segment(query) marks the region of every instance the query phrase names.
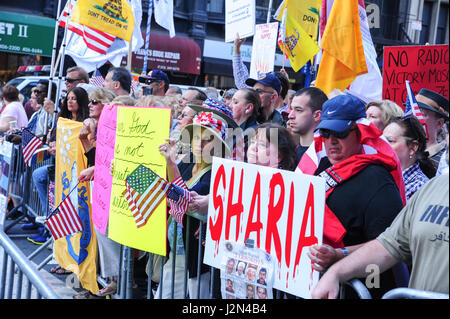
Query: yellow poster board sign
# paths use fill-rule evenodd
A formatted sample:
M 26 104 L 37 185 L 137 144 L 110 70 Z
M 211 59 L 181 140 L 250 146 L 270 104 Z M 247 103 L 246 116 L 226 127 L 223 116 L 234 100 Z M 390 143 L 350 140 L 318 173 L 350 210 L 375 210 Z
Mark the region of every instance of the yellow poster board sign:
M 167 204 L 165 199 L 160 203 L 144 226 L 138 228 L 123 193 L 125 189 L 125 179 L 141 164 L 151 169 L 162 178 L 166 178 L 166 161 L 157 148 L 169 137 L 171 108 L 144 107 L 119 107 L 117 113 L 117 124 L 113 165 L 114 165 L 108 228 L 108 237 L 121 244 L 137 249 L 161 255 L 166 255 L 167 213 Z
M 90 185 L 88 182 L 78 183 L 77 179 L 80 172 L 86 168 L 87 160 L 84 154 L 84 149 L 78 136 L 83 123 L 62 118 L 59 118 L 57 124 L 56 154 L 55 167 L 55 201 L 56 207 L 64 199 L 68 196 L 76 209 L 83 226 L 83 231 L 55 240 L 54 245 L 54 249 L 55 259 L 62 268 L 69 270 L 75 273 L 83 287 L 95 294 L 98 290 L 97 279 L 97 267 L 96 263 L 97 257 L 97 240 L 96 233 L 91 218 L 90 189 Z

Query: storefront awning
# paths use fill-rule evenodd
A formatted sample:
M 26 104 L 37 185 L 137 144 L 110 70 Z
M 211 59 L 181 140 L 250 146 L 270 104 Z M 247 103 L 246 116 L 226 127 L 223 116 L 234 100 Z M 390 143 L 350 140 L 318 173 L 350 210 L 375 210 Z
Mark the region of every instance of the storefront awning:
M 56 21 L 53 19 L 32 15 L 20 14 L 13 12 L 0 11 L 0 51 L 25 54 L 35 55 L 52 56 L 52 51 L 55 25 Z
M 171 38 L 167 35 L 163 35 L 155 33 L 151 33 L 150 35 L 147 71 L 154 69 L 156 69 L 168 72 L 172 71 L 191 74 L 200 74 L 201 58 L 201 50 L 199 46 L 194 40 L 187 38 L 178 36 Z M 133 53 L 132 58 L 132 64 L 133 68 L 143 66 L 145 51 L 143 46 L 137 53 Z M 145 32 L 143 36 L 145 40 Z

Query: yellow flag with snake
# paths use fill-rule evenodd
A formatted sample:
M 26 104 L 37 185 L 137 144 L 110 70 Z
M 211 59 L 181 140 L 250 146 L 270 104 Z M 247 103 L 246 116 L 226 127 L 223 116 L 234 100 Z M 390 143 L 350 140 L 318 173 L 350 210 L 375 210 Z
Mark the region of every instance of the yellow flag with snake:
M 90 192 L 90 186 L 88 182 L 78 183 L 77 178 L 80 172 L 86 168 L 87 161 L 85 156 L 83 147 L 78 136 L 83 123 L 61 118 L 57 122 L 56 160 L 55 175 L 55 204 L 57 205 L 68 195 L 75 208 L 76 208 L 84 229 L 83 231 L 57 239 L 54 244 L 54 249 L 55 259 L 62 268 L 69 270 L 76 274 L 82 286 L 93 293 L 97 293 L 98 289 L 96 270 L 97 248 L 97 240 L 91 217 Z

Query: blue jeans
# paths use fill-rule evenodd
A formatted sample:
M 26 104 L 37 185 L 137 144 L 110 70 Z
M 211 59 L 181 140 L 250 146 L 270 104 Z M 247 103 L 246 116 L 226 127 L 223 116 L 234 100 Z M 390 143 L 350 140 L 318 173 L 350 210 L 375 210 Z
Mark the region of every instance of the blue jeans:
M 43 166 L 34 170 L 32 174 L 32 178 L 38 193 L 41 204 L 42 210 L 46 216 L 47 214 L 48 216 L 47 208 L 48 210 L 48 204 L 47 206 L 48 198 L 48 185 L 49 181 L 48 170 L 48 166 Z

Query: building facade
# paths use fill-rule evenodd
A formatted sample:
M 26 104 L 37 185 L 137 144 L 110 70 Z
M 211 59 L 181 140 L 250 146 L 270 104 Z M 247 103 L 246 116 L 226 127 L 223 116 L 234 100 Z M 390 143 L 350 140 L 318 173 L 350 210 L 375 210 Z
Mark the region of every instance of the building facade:
M 229 88 L 234 86 L 232 70 L 232 61 L 233 43 L 224 42 L 225 29 L 224 24 L 225 0 L 174 0 L 174 17 L 176 37 L 171 39 L 167 30 L 161 28 L 152 18 L 151 29 L 149 59 L 149 69 L 158 68 L 166 71 L 173 83 L 201 86 L 214 86 L 220 88 Z M 384 46 L 449 43 L 449 0 L 366 0 L 365 4 L 370 28 L 381 66 Z M 58 0 L 0 0 L 0 34 L 2 30 L 2 23 L 8 23 L 8 15 L 12 19 L 13 14 L 39 18 L 56 19 Z M 15 52 L 2 48 L 0 39 L 0 75 L 4 81 L 18 75 L 16 71 L 20 65 L 43 64 L 50 64 L 50 56 L 39 52 Z M 256 8 L 256 24 L 266 23 L 269 11 L 269 4 L 273 3 L 268 20 L 276 21 L 271 17 L 282 0 L 255 0 Z M 293 88 L 297 89 L 303 87 L 304 75 L 292 70 L 287 61 L 286 69 L 290 76 Z M 132 59 L 132 71 L 139 74 L 142 70 L 144 52 L 142 48 Z M 252 38 L 248 38 L 242 47 L 241 52 L 247 67 L 250 66 Z M 144 35 L 146 31 L 149 0 L 142 0 L 143 15 L 141 28 Z M 275 70 L 279 70 L 283 64 L 283 57 L 278 48 L 275 64 Z M 63 30 L 59 28 L 57 49 L 62 41 Z M 69 67 L 74 62 L 67 58 L 65 68 Z M 101 70 L 105 72 L 107 65 Z M 35 23 L 44 23 L 43 20 Z M 125 58 L 122 64 L 126 64 Z

